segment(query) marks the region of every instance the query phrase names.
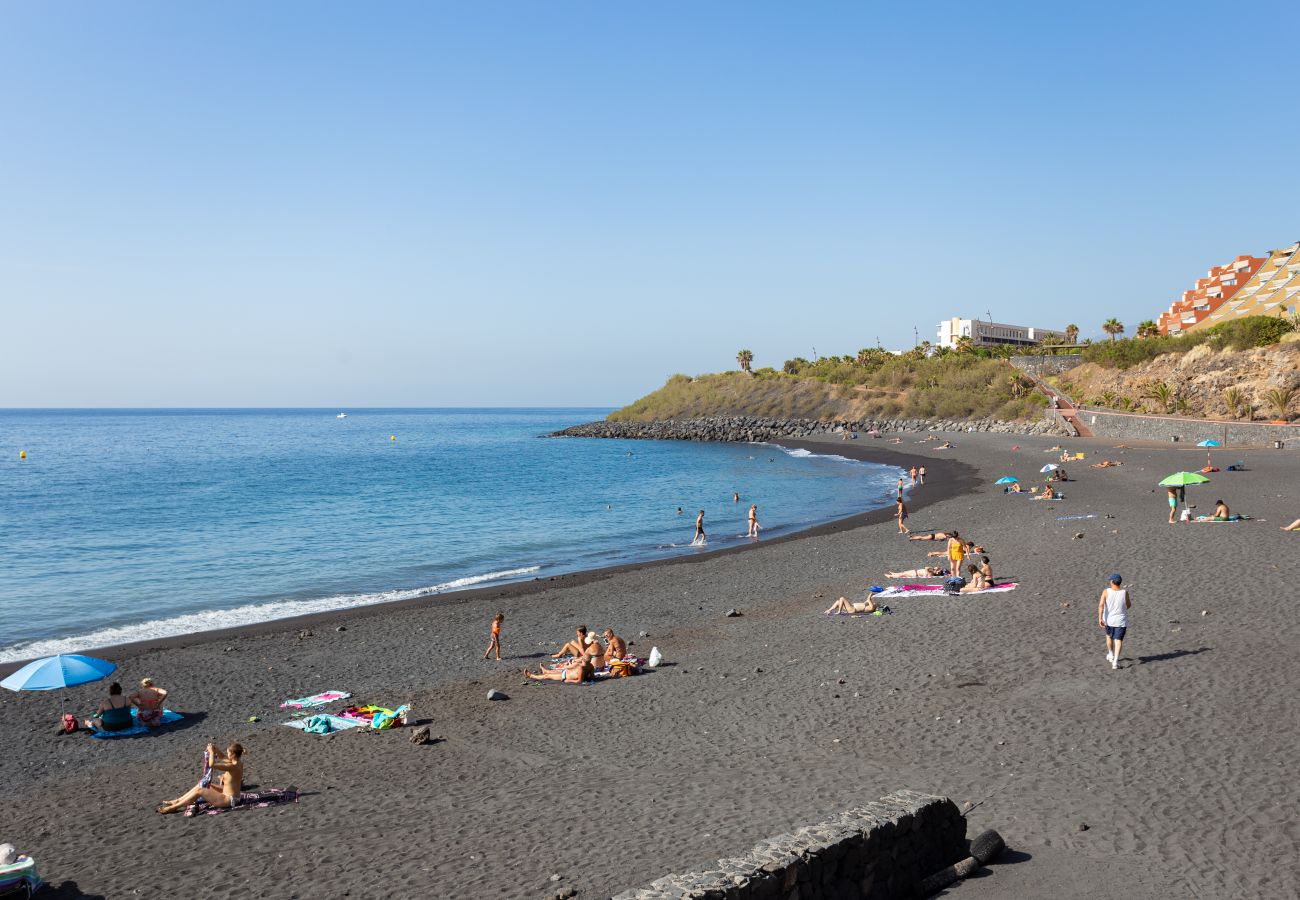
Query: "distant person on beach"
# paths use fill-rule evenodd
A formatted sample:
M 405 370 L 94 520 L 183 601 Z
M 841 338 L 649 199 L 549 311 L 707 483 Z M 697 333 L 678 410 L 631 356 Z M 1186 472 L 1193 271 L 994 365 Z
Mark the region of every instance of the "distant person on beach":
M 954 535 L 941 531 L 935 531 L 928 533 L 917 533 L 910 535 L 910 540 L 917 541 L 924 541 L 947 540 Z
M 1300 519 L 1297 519 L 1291 523 L 1287 526 L 1281 528 L 1281 530 L 1286 531 L 1300 531 Z
M 1122 462 L 1108 459 L 1104 459 L 1097 463 L 1091 464 L 1091 467 L 1100 469 L 1105 468 L 1120 466 L 1123 464 Z
M 109 688 L 109 697 L 101 702 L 95 715 L 84 721 L 84 727 L 94 732 L 113 732 L 126 730 L 134 726 L 130 700 L 122 695 L 122 688 L 119 682 L 112 682 Z
M 993 576 L 990 561 L 988 555 L 981 555 L 978 567 L 980 572 L 991 586 L 993 583 Z
M 588 628 L 584 625 L 581 625 L 576 628 L 576 634 L 575 639 L 569 641 L 558 652 L 551 655 L 552 660 L 568 656 L 582 656 L 587 645 Z
M 866 614 L 876 612 L 878 608 L 869 595 L 864 601 L 850 602 L 846 597 L 841 596 L 825 611 L 824 615 L 843 614 Z
M 494 650 L 498 661 L 502 660 L 500 643 L 501 627 L 505 617 L 504 612 L 498 612 L 491 622 L 490 631 L 490 641 L 487 649 L 484 654 L 483 658 L 487 659 Z
M 916 487 L 918 476 L 919 471 L 916 465 L 913 465 L 909 471 L 910 478 L 912 487 Z
M 1004 493 L 1023 493 L 1023 488 L 1019 482 L 1013 482 L 1011 485 L 1004 489 Z
M 965 549 L 964 542 L 960 539 L 958 531 L 951 531 L 947 549 L 947 557 L 950 563 L 949 570 L 955 575 L 960 574 L 962 562 L 965 556 Z
M 1033 499 L 1040 500 L 1051 500 L 1060 499 L 1055 490 L 1051 484 L 1046 484 L 1043 489 L 1041 494 L 1035 495 Z
M 213 774 L 210 782 L 202 781 L 180 797 L 159 806 L 155 810 L 161 814 L 175 813 L 199 799 L 216 808 L 231 808 L 238 805 L 242 787 L 242 744 L 231 743 L 223 754 L 211 742 L 206 749 L 207 766 Z
M 605 664 L 605 648 L 594 634 L 588 634 L 585 639 L 585 646 L 581 655 L 587 659 L 594 667 L 599 668 Z
M 1098 608 L 1098 625 L 1105 630 L 1107 651 L 1106 658 L 1111 664 L 1112 669 L 1118 669 L 1122 651 L 1122 645 L 1129 623 L 1128 612 L 1132 604 L 1129 592 L 1121 587 L 1122 579 L 1120 573 L 1113 573 L 1110 578 L 1108 587 L 1101 593 Z
M 908 511 L 904 501 L 901 496 L 896 501 L 896 517 L 900 534 L 910 534 L 910 530 L 905 523 L 908 516 Z
M 1179 500 L 1178 492 L 1176 487 L 1171 486 L 1167 488 L 1167 500 L 1169 509 L 1168 524 L 1176 524 L 1177 511 Z
M 169 692 L 156 686 L 152 678 L 147 677 L 142 679 L 140 689 L 129 695 L 128 699 L 131 704 L 137 708 L 137 716 L 139 723 L 148 727 L 156 727 L 162 724 L 162 719 L 164 704 Z
M 564 683 L 579 683 L 590 680 L 594 675 L 594 668 L 591 662 L 582 656 L 551 670 L 542 669 L 537 674 L 525 669 L 523 673 L 528 679 L 538 681 L 558 681 Z
M 959 593 L 967 593 L 980 591 L 992 586 L 990 582 L 984 576 L 979 567 L 973 564 L 967 565 L 968 582 L 959 589 Z
M 607 644 L 606 651 L 606 661 L 622 659 L 627 655 L 627 646 L 625 641 L 614 633 L 611 628 L 607 628 L 602 632 Z
M 1217 521 L 1226 521 L 1231 518 L 1229 508 L 1223 500 L 1219 499 L 1215 501 L 1215 510 L 1212 518 Z
M 695 533 L 691 543 L 693 545 L 703 545 L 706 541 L 706 536 L 704 526 L 705 511 L 701 508 L 695 522 Z
M 748 537 L 756 538 L 760 535 L 758 533 L 761 527 L 758 521 L 756 504 L 751 504 L 748 515 Z
M 935 449 L 943 450 L 950 449 L 954 449 L 954 445 L 949 441 L 945 441 Z
M 918 483 L 921 485 L 925 485 L 926 467 L 923 465 L 921 465 L 918 470 Z
M 904 486 L 904 478 L 900 475 L 897 481 L 896 494 L 897 499 L 901 500 L 903 496 Z
M 919 578 L 947 576 L 948 570 L 941 566 L 935 565 L 922 567 L 895 572 L 888 572 L 884 573 L 885 577 L 894 579 L 903 578 Z

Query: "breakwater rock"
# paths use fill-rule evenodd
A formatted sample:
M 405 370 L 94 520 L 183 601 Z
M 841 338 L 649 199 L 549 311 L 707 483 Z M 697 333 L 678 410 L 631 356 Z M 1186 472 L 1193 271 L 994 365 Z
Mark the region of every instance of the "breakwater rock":
M 986 419 L 964 420 L 934 420 L 888 419 L 853 421 L 827 421 L 737 416 L 710 416 L 687 419 L 643 422 L 601 421 L 574 426 L 555 433 L 551 436 L 708 441 L 763 441 L 839 434 L 847 430 L 864 435 L 876 430 L 882 434 L 942 432 L 987 432 L 1011 434 L 1072 434 L 1053 421 L 1007 422 Z

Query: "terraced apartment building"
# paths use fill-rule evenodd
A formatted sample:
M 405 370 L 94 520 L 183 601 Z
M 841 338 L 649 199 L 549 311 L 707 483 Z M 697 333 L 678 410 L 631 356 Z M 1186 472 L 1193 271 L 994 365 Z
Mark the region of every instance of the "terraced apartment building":
M 1269 257 L 1257 257 L 1242 255 L 1224 265 L 1211 268 L 1206 277 L 1198 280 L 1192 289 L 1183 292 L 1182 297 L 1173 303 L 1167 311 L 1158 317 L 1157 325 L 1161 334 L 1174 335 L 1183 333 L 1211 320 L 1218 310 L 1242 292 L 1269 260 Z

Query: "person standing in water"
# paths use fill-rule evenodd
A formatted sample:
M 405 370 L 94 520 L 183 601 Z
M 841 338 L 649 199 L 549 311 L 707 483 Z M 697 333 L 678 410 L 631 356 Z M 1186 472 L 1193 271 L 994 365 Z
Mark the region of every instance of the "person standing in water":
M 703 545 L 706 541 L 706 536 L 704 526 L 705 511 L 701 508 L 695 522 L 695 533 L 691 543 L 694 545 Z
M 739 503 L 741 498 L 738 492 L 733 492 L 733 503 Z
M 916 465 L 914 465 L 910 468 L 909 473 L 911 481 L 911 486 L 914 487 L 917 485 L 918 469 Z
M 756 504 L 751 504 L 748 515 L 748 537 L 756 538 L 760 535 L 758 533 L 761 527 L 757 518 L 757 509 Z
M 1122 645 L 1128 626 L 1128 611 L 1131 606 L 1131 597 L 1126 589 L 1121 588 L 1122 580 L 1120 573 L 1115 573 L 1110 576 L 1109 585 L 1101 594 L 1098 607 L 1098 625 L 1105 630 L 1107 651 L 1106 658 L 1111 664 L 1112 669 L 1118 669 L 1122 651 Z

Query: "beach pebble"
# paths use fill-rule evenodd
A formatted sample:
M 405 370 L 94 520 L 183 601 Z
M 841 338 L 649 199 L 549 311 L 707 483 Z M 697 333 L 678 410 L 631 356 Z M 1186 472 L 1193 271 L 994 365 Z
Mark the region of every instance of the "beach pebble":
M 336 632 L 343 632 L 347 630 L 346 626 L 342 625 L 340 625 L 336 627 Z
M 743 614 L 735 608 L 731 608 L 725 613 L 726 617 L 739 617 Z
M 754 671 L 756 674 L 760 674 L 764 672 L 764 670 L 760 667 L 755 667 Z
M 1077 540 L 1085 538 L 1084 537 L 1084 533 L 1080 532 L 1075 534 L 1073 539 Z
M 1085 832 L 1089 830 L 1090 826 L 1085 822 L 1079 822 L 1077 828 L 1078 832 Z
M 549 880 L 553 882 L 557 882 L 562 881 L 563 877 L 560 873 L 555 873 L 551 875 Z
M 1208 616 L 1208 610 L 1202 610 L 1201 613 L 1202 616 Z
M 638 633 L 638 637 L 642 638 L 646 638 L 650 637 L 650 633 L 643 630 Z
M 489 701 L 509 700 L 508 695 L 507 696 L 504 692 L 494 689 L 488 691 L 486 696 Z

